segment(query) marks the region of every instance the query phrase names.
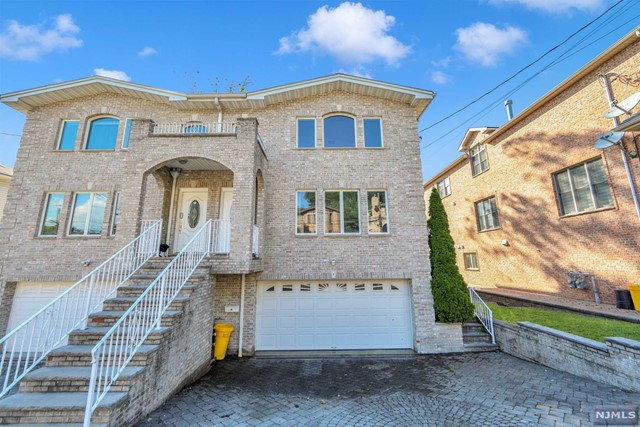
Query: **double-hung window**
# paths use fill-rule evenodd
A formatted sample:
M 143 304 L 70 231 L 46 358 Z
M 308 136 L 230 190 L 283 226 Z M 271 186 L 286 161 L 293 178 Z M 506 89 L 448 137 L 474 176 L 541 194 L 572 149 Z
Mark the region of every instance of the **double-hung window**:
M 115 150 L 119 123 L 119 119 L 112 117 L 103 117 L 91 121 L 89 127 L 89 131 L 87 139 L 86 148 L 88 150 Z
M 383 148 L 382 120 L 379 118 L 363 118 L 364 138 L 364 146 L 367 148 Z
M 472 171 L 472 176 L 475 176 L 487 170 L 489 167 L 488 159 L 485 144 L 479 144 L 474 147 L 470 149 L 470 160 Z
M 298 191 L 296 198 L 296 216 L 297 220 L 296 229 L 296 234 L 316 234 L 317 230 L 316 225 L 316 191 Z
M 324 137 L 323 144 L 324 148 L 356 148 L 356 140 L 355 119 L 351 117 L 342 115 L 333 115 L 323 119 L 323 132 Z
M 368 221 L 368 234 L 383 234 L 388 233 L 388 217 L 387 198 L 386 191 L 382 190 L 368 190 L 367 195 Z
M 71 218 L 71 223 L 69 229 L 69 235 L 74 236 L 92 236 L 101 235 L 103 226 L 106 206 L 107 193 L 77 193 L 74 200 Z
M 66 120 L 62 122 L 60 134 L 60 138 L 57 145 L 57 150 L 64 151 L 73 151 L 75 147 L 75 142 L 79 126 L 79 121 L 75 120 Z
M 325 234 L 360 234 L 360 228 L 359 195 L 357 191 L 325 191 Z
M 464 253 L 464 266 L 466 270 L 479 270 L 478 258 L 476 252 L 471 252 L 469 253 Z
M 297 148 L 316 148 L 316 123 L 315 119 L 311 118 L 298 118 L 297 121 Z
M 499 228 L 500 224 L 497 206 L 495 197 L 491 197 L 475 203 L 475 208 L 478 230 L 483 231 Z
M 58 234 L 61 216 L 61 212 L 64 200 L 64 193 L 49 193 L 47 196 L 44 213 L 43 212 L 42 222 L 39 235 L 42 236 L 54 236 Z
M 613 207 L 613 201 L 609 185 L 603 164 L 602 159 L 599 158 L 594 160 L 578 165 L 554 174 L 554 179 L 561 216 L 604 209 Z
M 451 178 L 447 177 L 442 180 L 437 182 L 437 187 L 440 197 L 443 198 L 451 194 L 450 179 Z

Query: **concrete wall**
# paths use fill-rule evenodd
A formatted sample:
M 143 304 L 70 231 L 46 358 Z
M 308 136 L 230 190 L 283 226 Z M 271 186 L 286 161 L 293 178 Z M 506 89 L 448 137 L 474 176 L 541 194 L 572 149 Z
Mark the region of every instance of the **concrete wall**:
M 609 107 L 604 90 L 598 79 L 598 73 L 616 73 L 622 75 L 634 75 L 640 68 L 640 43 L 636 42 L 544 104 L 534 112 L 486 146 L 489 164 L 488 170 L 472 178 L 470 163 L 466 160 L 438 179 L 449 176 L 452 194 L 443 199 L 455 245 L 462 245 L 465 249 L 456 249 L 458 265 L 467 283 L 477 287 L 505 286 L 525 290 L 550 292 L 573 298 L 593 299 L 592 293 L 569 288 L 567 271 L 581 271 L 595 274 L 602 301 L 608 303 L 615 302 L 614 289 L 625 289 L 628 283 L 635 283 L 640 275 L 640 220 L 635 210 L 625 169 L 618 149 L 597 150 L 593 147 L 598 134 L 612 129 L 612 121 L 601 116 Z M 602 158 L 609 182 L 614 205 L 612 209 L 561 217 L 554 187 L 553 173 L 598 157 Z M 478 232 L 473 203 L 491 196 L 496 196 L 501 227 L 492 231 Z M 616 78 L 611 85 L 616 98 L 621 101 L 639 89 Z M 464 252 L 478 252 L 479 271 L 464 270 Z M 635 192 L 640 195 L 640 158 L 629 159 L 635 182 Z M 624 141 L 628 149 L 636 149 L 629 136 Z M 424 193 L 427 203 L 432 186 Z M 509 246 L 501 245 L 502 240 L 508 240 Z
M 640 391 L 640 342 L 622 338 L 606 338 L 606 344 L 528 322 L 519 322 L 515 325 L 500 321 L 494 321 L 496 341 L 502 351 L 522 359 L 532 361 L 562 371 L 628 390 Z

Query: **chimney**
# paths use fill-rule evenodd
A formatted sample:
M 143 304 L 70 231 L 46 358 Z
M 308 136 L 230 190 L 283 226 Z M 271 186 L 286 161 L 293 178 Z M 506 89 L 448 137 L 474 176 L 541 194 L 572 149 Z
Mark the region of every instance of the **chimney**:
M 513 101 L 511 100 L 506 100 L 504 103 L 507 113 L 508 121 L 511 121 L 513 117 L 513 112 L 512 107 Z

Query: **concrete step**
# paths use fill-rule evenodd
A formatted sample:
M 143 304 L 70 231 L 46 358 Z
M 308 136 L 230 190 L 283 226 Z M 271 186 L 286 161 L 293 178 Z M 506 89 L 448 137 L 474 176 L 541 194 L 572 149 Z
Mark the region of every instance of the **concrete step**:
M 124 315 L 126 311 L 114 310 L 110 310 L 106 311 L 93 312 L 89 317 L 89 326 L 106 326 L 111 327 Z M 180 318 L 183 312 L 175 310 L 167 310 L 162 317 L 161 326 L 167 326 L 165 327 L 173 326 Z
M 25 376 L 20 383 L 19 390 L 20 393 L 73 392 L 87 392 L 90 380 L 91 370 L 91 366 L 71 366 L 69 367 L 45 367 L 37 369 Z M 125 392 L 129 391 L 132 381 L 143 372 L 144 367 L 138 366 L 127 366 L 109 390 L 113 392 Z
M 0 400 L 0 424 L 23 424 L 30 423 L 39 424 L 48 423 L 52 424 L 59 423 L 79 423 L 83 422 L 88 393 L 82 392 L 62 392 L 60 393 L 18 393 Z M 109 422 L 109 416 L 112 410 L 128 402 L 128 395 L 124 392 L 108 392 L 93 413 L 92 421 L 99 424 Z
M 463 332 L 467 331 L 471 332 L 476 331 L 485 331 L 484 327 L 481 323 L 477 322 L 466 322 L 462 324 L 462 328 Z
M 464 347 L 466 351 L 471 352 L 484 352 L 499 351 L 499 347 L 497 345 L 493 344 L 489 341 L 490 342 L 478 343 L 464 343 Z
M 150 283 L 133 283 L 129 282 L 125 285 L 121 286 L 117 289 L 117 297 L 139 297 L 148 287 Z M 196 289 L 196 285 L 187 284 L 180 290 L 179 296 L 190 296 L 192 292 Z
M 117 297 L 108 299 L 103 302 L 103 311 L 121 311 L 129 309 L 133 303 L 139 298 L 134 296 L 126 297 L 122 297 Z M 167 310 L 178 311 L 184 311 L 184 307 L 189 301 L 189 297 L 183 297 L 177 296 L 172 302 L 169 306 Z
M 47 356 L 46 367 L 79 366 L 91 366 L 91 351 L 94 345 L 67 345 L 54 350 Z M 131 361 L 129 362 L 129 366 L 145 366 L 150 358 L 158 349 L 158 345 L 141 345 Z
M 141 284 L 145 284 L 149 285 L 152 281 L 156 279 L 161 271 L 162 270 L 157 270 L 159 271 L 145 272 L 139 271 L 135 274 L 130 277 L 127 281 L 129 283 Z M 196 271 L 191 275 L 187 281 L 187 283 L 199 283 L 208 279 L 209 275 L 206 273 L 201 273 Z
M 463 343 L 477 343 L 490 342 L 492 341 L 491 336 L 487 332 L 481 331 L 475 331 L 473 332 L 463 332 Z
M 93 327 L 89 327 L 83 330 L 74 330 L 69 336 L 68 343 L 72 345 L 76 344 L 81 345 L 94 345 L 98 343 L 111 328 L 110 327 L 94 326 Z M 156 345 L 161 343 L 165 334 L 169 332 L 171 328 L 162 327 L 153 331 L 152 331 L 143 344 L 152 345 Z M 127 335 L 127 329 L 124 330 L 124 335 Z

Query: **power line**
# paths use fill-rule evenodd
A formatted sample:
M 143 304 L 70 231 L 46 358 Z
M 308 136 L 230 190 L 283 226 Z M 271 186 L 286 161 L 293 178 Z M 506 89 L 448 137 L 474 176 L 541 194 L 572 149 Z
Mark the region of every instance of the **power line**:
M 19 134 L 14 134 L 10 133 L 0 132 L 0 135 L 11 136 L 20 137 L 23 135 Z
M 620 4 L 626 0 L 619 0 L 617 2 L 591 21 L 583 26 L 558 44 L 547 51 L 535 60 L 524 67 L 511 76 L 477 98 L 457 110 L 434 123 L 419 131 L 421 133 L 451 118 L 492 93 L 500 87 L 512 80 L 526 70 L 534 65 L 554 51 L 556 50 L 578 34 L 593 24 Z

